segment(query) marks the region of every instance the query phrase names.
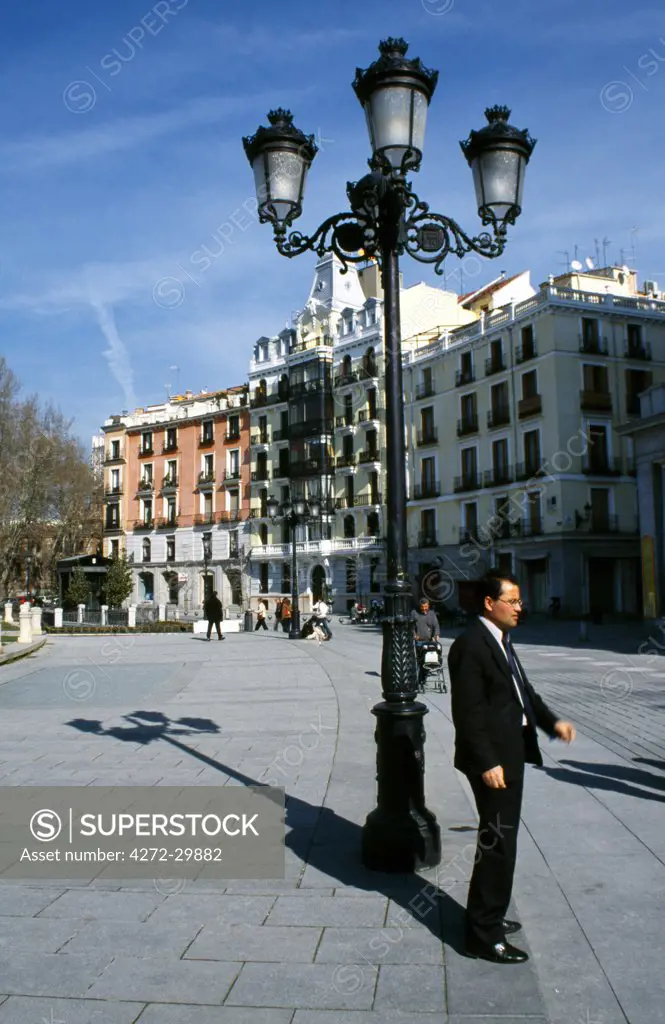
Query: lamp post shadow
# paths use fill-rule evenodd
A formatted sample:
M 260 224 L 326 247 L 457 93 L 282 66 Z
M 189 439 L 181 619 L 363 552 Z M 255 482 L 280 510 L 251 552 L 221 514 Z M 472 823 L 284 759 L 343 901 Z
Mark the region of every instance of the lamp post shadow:
M 340 815 L 330 808 L 313 804 L 287 792 L 285 796 L 285 844 L 303 863 L 329 877 L 334 885 L 355 888 L 384 895 L 403 911 L 400 922 L 405 928 L 421 925 L 459 954 L 463 954 L 464 907 L 438 886 L 418 874 L 388 874 L 367 870 L 359 862 L 362 834 L 361 826 Z M 136 711 L 122 717 L 129 724 L 105 728 L 100 720 L 75 718 L 65 724 L 81 732 L 125 742 L 145 745 L 161 740 L 244 786 L 267 788 L 265 784 L 187 745 L 180 737 L 220 733 L 220 727 L 209 718 L 180 718 L 173 721 L 159 711 Z M 316 887 L 312 887 L 312 895 L 316 895 Z

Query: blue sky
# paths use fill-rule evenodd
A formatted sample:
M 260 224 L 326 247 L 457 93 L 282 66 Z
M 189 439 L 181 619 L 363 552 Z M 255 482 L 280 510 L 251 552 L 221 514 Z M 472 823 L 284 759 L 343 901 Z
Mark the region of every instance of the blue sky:
M 449 261 L 449 287 L 470 290 L 498 274 L 532 268 L 534 284 L 563 267 L 562 251 L 595 258 L 595 239 L 608 238 L 611 261 L 630 258 L 634 243 L 640 278 L 665 279 L 662 109 L 665 104 L 665 10 L 654 5 L 616 0 L 559 0 L 556 5 L 520 0 L 387 0 L 229 4 L 214 0 L 115 0 L 113 4 L 27 0 L 4 8 L 0 47 L 0 311 L 1 349 L 25 387 L 60 405 L 85 443 L 108 414 L 164 398 L 166 384 L 196 390 L 243 382 L 255 337 L 276 332 L 307 298 L 315 257 L 286 260 L 275 251 L 270 230 L 242 211 L 253 195 L 253 179 L 239 140 L 265 121 L 267 110 L 280 104 L 293 110 L 297 126 L 316 135 L 321 149 L 310 173 L 301 230 L 312 230 L 322 218 L 345 207 L 345 183 L 365 174 L 368 146 L 363 114 L 350 86 L 356 66 L 374 61 L 379 38 L 402 34 L 426 65 L 440 69 L 439 81 L 430 110 L 425 158 L 414 183 L 419 196 L 472 231 L 478 227 L 471 177 L 457 142 L 484 123 L 483 109 L 497 102 L 513 107 L 512 121 L 539 139 L 528 172 L 523 214 L 501 259 L 485 264 L 468 263 L 463 282 L 454 261 Z M 427 268 L 407 258 L 403 262 L 404 282 L 437 281 Z M 216 255 L 207 271 L 195 259 L 204 245 Z

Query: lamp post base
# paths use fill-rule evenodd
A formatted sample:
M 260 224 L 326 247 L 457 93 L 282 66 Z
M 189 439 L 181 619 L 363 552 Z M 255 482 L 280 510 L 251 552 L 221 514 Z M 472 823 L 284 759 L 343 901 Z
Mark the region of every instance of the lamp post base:
M 362 864 L 370 870 L 394 873 L 413 872 L 423 868 L 436 866 L 441 860 L 440 829 L 434 814 L 427 809 L 424 798 L 424 734 L 423 719 L 429 708 L 420 702 L 402 703 L 382 702 L 371 710 L 376 717 L 378 805 L 368 816 L 362 830 Z
M 300 640 L 301 638 L 300 611 L 292 609 L 292 615 L 289 634 L 289 640 Z

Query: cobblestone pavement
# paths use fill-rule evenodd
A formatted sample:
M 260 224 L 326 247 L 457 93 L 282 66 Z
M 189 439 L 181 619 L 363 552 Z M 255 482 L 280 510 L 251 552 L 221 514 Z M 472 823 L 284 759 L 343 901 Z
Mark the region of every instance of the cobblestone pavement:
M 288 791 L 286 877 L 267 881 L 148 882 L 99 878 L 92 882 L 0 882 L 0 1024 L 324 1024 L 549 1022 L 553 1024 L 655 1024 L 665 1004 L 662 925 L 665 904 L 665 716 L 661 663 L 624 645 L 624 651 L 561 643 L 526 631 L 518 650 L 534 684 L 554 708 L 577 723 L 580 737 L 571 748 L 543 740 L 545 768 L 529 770 L 514 899 L 530 963 L 509 970 L 461 956 L 462 914 L 475 845 L 475 814 L 467 785 L 451 766 L 452 738 L 448 695 L 427 695 L 427 801 L 442 825 L 442 865 L 415 877 L 366 873 L 358 863 L 359 828 L 375 802 L 373 719 L 368 712 L 381 695 L 378 676 L 380 637 L 373 629 L 338 626 L 331 644 L 292 643 L 280 635 L 230 635 L 224 644 L 199 642 L 190 637 L 56 638 L 36 655 L 0 669 L 0 785 L 237 785 L 253 780 L 278 782 Z M 192 725 L 203 718 L 212 720 L 206 731 Z

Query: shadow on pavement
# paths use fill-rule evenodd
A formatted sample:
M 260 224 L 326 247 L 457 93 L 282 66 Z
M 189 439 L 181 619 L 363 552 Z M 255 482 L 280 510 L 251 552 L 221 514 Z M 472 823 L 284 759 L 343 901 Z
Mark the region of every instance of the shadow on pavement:
M 404 927 L 421 924 L 456 952 L 463 956 L 464 908 L 442 889 L 417 874 L 391 875 L 367 871 L 360 863 L 361 827 L 328 808 L 311 804 L 287 793 L 285 823 L 292 830 L 285 836 L 285 843 L 304 863 L 330 877 L 333 883 L 379 893 L 389 898 L 412 919 L 407 923 L 405 915 L 401 915 Z M 137 711 L 122 717 L 129 725 L 105 728 L 99 720 L 78 718 L 65 723 L 79 731 L 126 742 L 146 744 L 158 740 L 165 741 L 219 772 L 248 786 L 264 786 L 260 782 L 188 746 L 174 737 L 207 733 L 219 733 L 219 726 L 209 719 L 183 718 L 173 721 L 159 711 Z M 398 928 L 399 924 L 390 921 L 389 927 Z
M 642 763 L 650 766 L 662 771 L 665 771 L 665 761 L 641 757 L 634 757 L 633 760 L 638 763 Z
M 635 787 L 639 784 L 651 786 L 665 791 L 665 781 L 649 772 L 622 766 L 562 760 L 561 764 L 570 765 L 579 770 L 571 770 L 567 768 L 553 768 L 545 766 L 539 770 L 558 780 L 592 789 L 604 790 L 658 802 L 665 802 L 665 796 Z

